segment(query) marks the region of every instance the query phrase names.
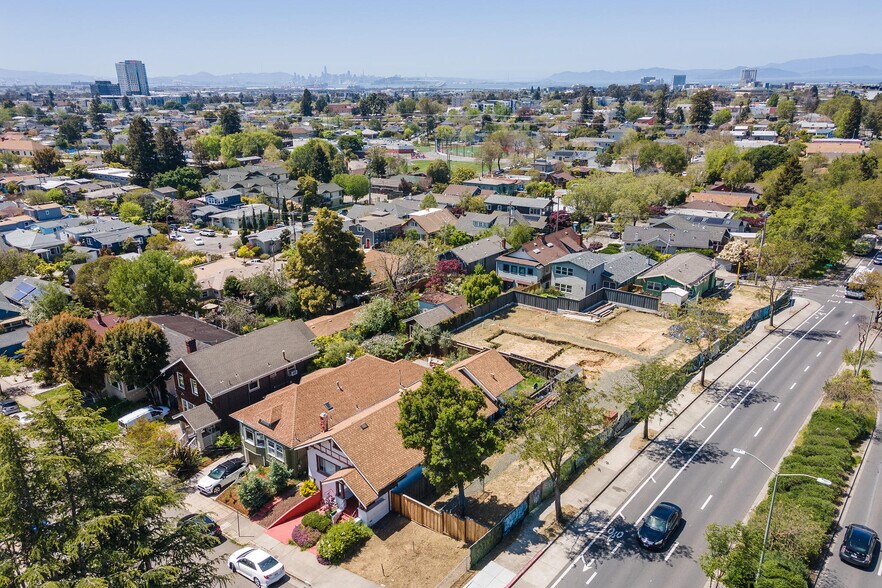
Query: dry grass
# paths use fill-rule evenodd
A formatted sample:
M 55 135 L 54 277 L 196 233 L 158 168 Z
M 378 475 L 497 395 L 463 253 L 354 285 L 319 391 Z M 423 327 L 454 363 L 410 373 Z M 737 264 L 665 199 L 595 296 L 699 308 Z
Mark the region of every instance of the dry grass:
M 434 586 L 448 574 L 468 553 L 468 549 L 463 543 L 419 525 L 395 513 L 390 513 L 382 521 L 372 528 L 374 534 L 362 547 L 357 554 L 342 564 L 344 568 L 377 584 L 390 587 L 413 587 Z
M 730 316 L 730 325 L 735 326 L 743 322 L 756 310 L 768 304 L 768 295 L 760 288 L 743 284 L 732 291 L 730 297 L 724 301 L 724 306 L 725 310 Z

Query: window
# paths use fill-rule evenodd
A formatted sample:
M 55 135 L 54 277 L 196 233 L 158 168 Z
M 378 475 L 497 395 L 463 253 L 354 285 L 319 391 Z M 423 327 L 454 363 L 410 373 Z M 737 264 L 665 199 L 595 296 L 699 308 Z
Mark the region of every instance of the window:
M 320 456 L 318 456 L 317 459 L 318 471 L 324 475 L 329 476 L 333 474 L 338 470 L 338 466 L 331 461 L 327 460 Z
M 195 379 L 191 379 L 190 381 L 191 387 L 191 393 L 196 397 L 200 396 L 199 395 L 198 383 Z
M 284 446 L 270 439 L 266 439 L 266 444 L 267 454 L 272 457 L 280 461 L 285 462 Z
M 532 268 L 527 268 L 527 275 L 532 276 L 534 275 L 534 269 Z
M 213 398 L 209 392 L 208 394 L 207 390 L 204 395 L 205 399 L 208 404 L 212 404 L 213 400 Z
M 259 448 L 263 448 L 265 445 L 265 438 L 263 434 L 257 433 L 255 435 L 255 446 Z
M 522 266 L 518 266 L 518 274 L 522 276 L 526 275 L 526 268 Z
M 291 367 L 289 368 L 288 369 L 288 376 L 293 378 L 293 377 L 297 376 L 299 370 L 295 367 Z
M 120 382 L 116 381 L 112 381 L 111 384 L 113 387 L 119 390 L 122 390 Z
M 571 294 L 573 289 L 572 285 L 562 284 L 558 284 L 557 287 L 560 291 L 561 292 L 565 294 Z
M 251 392 L 258 390 L 260 386 L 259 381 L 260 380 L 256 380 L 248 383 L 248 391 Z
M 244 428 L 244 434 L 245 442 L 254 445 L 255 441 L 255 434 L 253 430 L 249 428 Z
M 503 263 L 501 267 L 503 272 L 507 273 L 510 271 L 510 267 L 509 264 L 505 263 Z
M 183 374 L 179 371 L 176 375 L 177 381 L 177 385 L 179 389 L 184 389 L 185 387 Z
M 656 291 L 660 291 L 663 289 L 662 284 L 655 282 L 646 282 L 646 288 L 647 290 Z
M 571 276 L 575 273 L 572 267 L 560 266 L 555 266 L 555 274 L 563 276 Z
M 189 410 L 195 407 L 195 405 L 187 400 L 181 397 L 181 401 L 183 408 L 184 411 Z
M 360 225 L 353 225 L 353 232 L 357 234 L 363 234 L 364 232 L 364 227 Z

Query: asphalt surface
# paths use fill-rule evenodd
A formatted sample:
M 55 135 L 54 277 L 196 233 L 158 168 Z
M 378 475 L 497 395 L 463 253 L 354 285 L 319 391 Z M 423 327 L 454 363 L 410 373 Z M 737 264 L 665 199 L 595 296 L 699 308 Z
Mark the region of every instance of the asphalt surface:
M 735 455 L 731 450 L 739 446 L 775 468 L 821 398 L 823 382 L 840 368 L 843 349 L 857 344 L 857 319 L 870 313 L 843 296 L 843 286 L 821 285 L 801 288 L 800 295 L 821 305 L 811 317 L 798 324 L 790 324 L 770 336 L 779 338 L 779 343 L 758 360 L 736 386 L 705 392 L 716 395 L 714 405 L 684 437 L 654 444 L 638 460 L 652 460 L 655 469 L 629 495 L 620 494 L 622 489 L 612 485 L 598 503 L 621 505 L 610 512 L 589 509 L 570 529 L 580 537 L 573 558 L 556 576 L 550 586 L 663 586 L 673 588 L 704 585 L 707 581 L 697 562 L 705 550 L 704 531 L 709 523 L 729 524 L 744 518 L 764 491 L 770 478 L 768 469 L 748 456 Z M 643 549 L 636 540 L 636 526 L 660 500 L 676 503 L 683 509 L 683 520 L 664 550 L 656 553 Z

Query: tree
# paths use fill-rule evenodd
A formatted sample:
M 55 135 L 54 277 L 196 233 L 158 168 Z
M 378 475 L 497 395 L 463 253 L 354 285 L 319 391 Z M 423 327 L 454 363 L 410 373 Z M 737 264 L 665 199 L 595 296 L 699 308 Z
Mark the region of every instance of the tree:
M 143 116 L 136 116 L 130 125 L 128 131 L 128 143 L 126 160 L 132 171 L 132 182 L 141 186 L 148 186 L 152 177 L 158 170 L 156 147 L 150 123 Z
M 757 273 L 765 281 L 765 287 L 769 294 L 770 314 L 770 326 L 774 327 L 774 304 L 777 296 L 786 286 L 789 280 L 799 275 L 808 265 L 809 257 L 807 244 L 800 241 L 780 240 L 770 239 L 759 254 Z
M 71 290 L 74 296 L 85 306 L 93 309 L 106 310 L 109 304 L 108 299 L 107 286 L 112 268 L 116 265 L 123 262 L 120 258 L 113 256 L 100 256 L 95 260 L 84 264 L 77 274 L 77 278 L 71 286 Z
M 182 164 L 181 166 L 155 175 L 152 179 L 151 185 L 153 188 L 166 187 L 172 187 L 178 190 L 179 198 L 185 198 L 189 192 L 199 193 L 202 188 L 201 183 L 202 175 L 200 171 L 191 167 L 187 167 Z
M 198 525 L 178 525 L 176 512 L 182 507 L 184 497 L 141 460 L 132 457 L 123 438 L 98 411 L 82 406 L 82 396 L 74 390 L 68 396 L 33 409 L 34 421 L 24 430 L 5 418 L 0 425 L 0 458 L 5 465 L 0 471 L 0 487 L 5 488 L 0 499 L 0 533 L 5 538 L 0 547 L 0 583 L 9 586 L 42 585 L 161 586 L 189 588 L 221 585 L 219 560 L 209 553 L 219 542 Z
M 426 170 L 426 174 L 431 178 L 432 183 L 445 184 L 449 184 L 451 175 L 450 169 L 445 160 L 437 159 L 431 162 L 430 162 Z
M 478 266 L 473 274 L 465 278 L 462 284 L 462 292 L 470 306 L 476 306 L 490 301 L 498 297 L 502 291 L 502 281 L 498 276 L 495 271 L 488 273 L 484 271 L 482 267 Z
M 705 385 L 705 373 L 707 365 L 711 361 L 717 340 L 724 334 L 728 328 L 729 316 L 721 311 L 722 305 L 719 299 L 703 298 L 687 304 L 678 321 L 682 331 L 682 338 L 696 347 L 702 360 L 700 384 Z
M 82 139 L 82 134 L 84 127 L 84 119 L 77 115 L 71 115 L 64 118 L 58 129 L 58 136 L 68 145 L 77 145 Z
M 125 111 L 129 113 L 133 112 L 133 110 L 130 99 L 129 100 L 128 96 L 123 96 L 122 101 L 122 106 Z
M 146 319 L 140 319 L 119 324 L 106 332 L 101 342 L 101 354 L 105 362 L 108 374 L 115 379 L 140 388 L 147 386 L 159 376 L 162 368 L 168 363 L 169 343 L 162 328 Z
M 334 173 L 331 163 L 337 153 L 336 147 L 321 139 L 311 139 L 304 144 L 292 150 L 288 158 L 287 166 L 292 177 L 296 179 L 308 174 L 320 182 L 329 182 Z M 322 156 L 317 153 L 323 151 Z
M 433 194 L 429 193 L 423 199 L 419 207 L 424 210 L 426 209 L 437 208 L 437 200 Z
M 345 300 L 370 288 L 370 276 L 364 267 L 364 253 L 359 249 L 357 239 L 352 233 L 343 230 L 341 217 L 330 210 L 322 207 L 317 213 L 312 232 L 305 234 L 296 242 L 285 269 L 287 275 L 297 283 L 298 297 L 305 306 L 318 310 L 323 307 L 329 311 L 339 298 Z
M 193 308 L 199 297 L 199 292 L 192 269 L 179 264 L 171 255 L 162 251 L 146 251 L 137 260 L 116 265 L 111 269 L 107 285 L 108 299 L 112 308 L 121 315 L 131 317 L 142 315 L 150 315 L 188 311 Z
M 837 122 L 837 126 L 836 135 L 839 137 L 853 139 L 859 138 L 860 128 L 862 117 L 862 106 L 861 101 L 857 96 L 853 97 L 850 105 L 844 115 Z
M 360 135 L 357 134 L 353 135 L 344 135 L 338 138 L 337 143 L 340 150 L 351 157 L 354 153 L 362 151 L 364 147 L 364 143 L 363 139 Z
M 677 393 L 684 383 L 683 374 L 678 371 L 676 367 L 660 359 L 656 359 L 648 362 L 639 364 L 629 371 L 627 381 L 616 385 L 614 396 L 621 402 L 630 405 L 629 411 L 634 419 L 643 421 L 643 439 L 649 440 L 649 422 L 652 417 L 659 412 L 668 412 L 672 403 L 677 398 Z
M 81 389 L 98 390 L 103 384 L 103 369 L 97 347 L 97 336 L 84 319 L 63 312 L 33 327 L 25 343 L 23 355 L 24 362 L 29 368 L 42 370 L 53 381 L 67 381 Z
M 539 463 L 546 470 L 554 486 L 555 514 L 558 522 L 563 522 L 564 518 L 561 505 L 561 495 L 565 461 L 575 454 L 588 448 L 591 437 L 600 431 L 603 422 L 602 411 L 583 384 L 573 382 L 557 384 L 559 400 L 551 406 L 542 409 L 526 420 L 519 451 L 522 459 Z
M 782 165 L 788 160 L 788 154 L 787 147 L 780 145 L 766 145 L 762 147 L 746 150 L 742 155 L 742 160 L 748 161 L 753 167 L 757 176 L 761 176 L 765 173 Z
M 434 254 L 420 242 L 406 239 L 397 239 L 385 244 L 383 248 L 382 269 L 386 284 L 390 291 L 392 299 L 397 302 L 405 299 L 411 287 L 418 281 L 430 273 L 434 265 Z
M 793 100 L 787 99 L 779 99 L 776 113 L 779 120 L 789 122 L 793 122 L 796 111 L 796 104 Z
M 742 159 L 722 173 L 722 179 L 729 190 L 736 192 L 743 190 L 746 185 L 754 179 L 754 170 L 751 164 L 747 161 Z
M 485 140 L 478 150 L 478 159 L 487 167 L 488 171 L 492 170 L 494 162 L 497 164 L 497 168 L 501 166 L 501 159 L 504 154 L 504 151 L 498 142 Z
M 229 107 L 223 106 L 218 113 L 218 123 L 220 127 L 221 136 L 225 136 L 235 134 L 241 132 L 241 121 L 239 111 L 234 107 Z
M 363 339 L 368 339 L 376 335 L 398 331 L 399 317 L 394 304 L 390 299 L 378 295 L 363 307 L 352 321 L 351 328 Z
M 48 320 L 67 309 L 70 304 L 68 294 L 59 286 L 51 282 L 37 298 L 33 301 L 28 309 L 28 316 L 32 323 L 37 324 Z
M 713 90 L 700 90 L 694 94 L 691 99 L 691 107 L 689 117 L 690 123 L 698 127 L 699 132 L 704 132 L 710 123 L 713 115 Z
M 805 183 L 805 179 L 802 166 L 797 155 L 790 155 L 780 172 L 769 189 L 764 192 L 763 197 L 763 202 L 768 210 L 773 211 L 791 194 L 796 186 Z
M 400 418 L 397 424 L 405 448 L 420 449 L 424 454 L 423 470 L 431 484 L 440 488 L 456 486 L 459 492 L 460 514 L 464 516 L 466 506 L 464 489 L 465 483 L 488 474 L 490 469 L 483 461 L 502 449 L 502 442 L 483 414 L 485 403 L 483 394 L 477 387 L 463 388 L 454 377 L 447 373 L 440 366 L 424 374 L 421 387 L 403 392 L 399 402 Z
M 157 160 L 157 173 L 169 172 L 184 167 L 186 162 L 184 154 L 184 149 L 176 133 L 172 128 L 164 126 L 160 126 L 157 130 L 155 137 Z M 196 172 L 196 170 L 191 170 L 191 172 Z
M 872 402 L 875 397 L 873 389 L 872 381 L 863 374 L 857 374 L 853 371 L 845 370 L 828 379 L 824 384 L 823 389 L 825 397 L 832 402 L 841 402 L 843 410 L 849 402 Z
M 354 202 L 367 195 L 370 191 L 370 180 L 366 176 L 357 174 L 338 174 L 333 177 L 331 181 L 343 188 L 345 194 L 352 196 Z
M 667 118 L 667 107 L 668 89 L 666 85 L 662 85 L 664 86 L 656 92 L 655 101 L 655 116 L 656 118 L 655 125 L 661 127 L 665 125 Z
M 450 182 L 452 184 L 461 184 L 466 181 L 476 177 L 475 171 L 469 167 L 455 167 L 451 173 Z
M 63 166 L 61 160 L 55 149 L 50 147 L 43 147 L 35 149 L 32 159 L 32 164 L 36 172 L 43 174 L 52 174 Z
M 313 116 L 313 98 L 312 94 L 309 90 L 305 88 L 303 92 L 300 104 L 300 111 L 303 116 Z
M 719 127 L 731 121 L 732 119 L 732 115 L 731 111 L 727 108 L 723 108 L 715 112 L 711 118 L 711 122 L 714 127 Z
M 728 578 L 733 578 L 741 575 L 741 568 L 746 568 L 747 576 L 751 582 L 755 579 L 756 567 L 758 561 L 760 536 L 753 527 L 749 527 L 740 521 L 728 526 L 712 523 L 705 529 L 705 537 L 708 550 L 699 557 L 699 564 L 706 576 L 714 585 L 718 586 Z M 731 586 L 740 586 L 740 583 L 733 582 Z M 743 565 L 747 559 L 747 566 Z
M 591 90 L 587 90 L 581 95 L 580 113 L 580 117 L 583 122 L 590 121 L 594 115 L 593 93 Z
M 101 100 L 96 95 L 90 103 L 88 111 L 88 115 L 89 123 L 93 130 L 97 130 L 104 129 L 106 126 Z
M 660 149 L 657 160 L 665 172 L 669 174 L 679 176 L 684 172 L 689 162 L 685 149 L 681 145 L 675 144 L 667 144 Z
M 144 210 L 140 205 L 135 202 L 123 202 L 119 208 L 119 216 L 122 221 L 138 223 L 144 218 Z
M 525 190 L 531 197 L 550 198 L 554 195 L 554 187 L 551 183 L 543 181 L 531 181 L 525 186 Z

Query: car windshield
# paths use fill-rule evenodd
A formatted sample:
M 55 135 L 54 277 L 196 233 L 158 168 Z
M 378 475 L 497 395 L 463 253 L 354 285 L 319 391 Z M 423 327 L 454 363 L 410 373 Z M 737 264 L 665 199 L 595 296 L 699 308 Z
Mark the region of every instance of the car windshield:
M 274 557 L 270 556 L 266 559 L 265 559 L 258 563 L 258 566 L 261 571 L 265 572 L 277 566 L 278 562 Z
M 210 471 L 207 477 L 217 480 L 222 478 L 226 472 L 226 468 L 219 466 Z
M 646 520 L 646 525 L 651 529 L 655 531 L 663 532 L 666 527 L 666 521 L 660 517 L 653 515 Z
M 853 530 L 849 539 L 848 546 L 848 550 L 861 554 L 865 554 L 869 551 L 872 535 L 860 530 Z

